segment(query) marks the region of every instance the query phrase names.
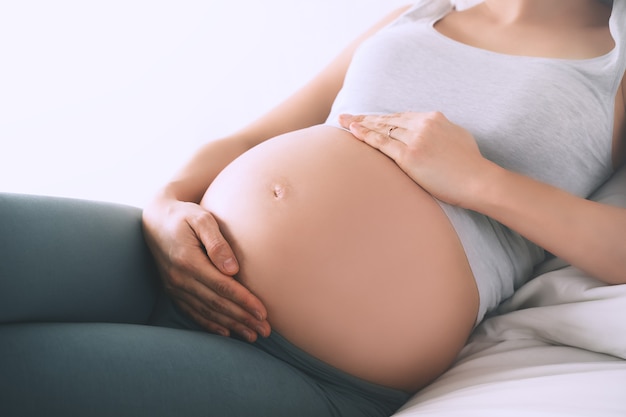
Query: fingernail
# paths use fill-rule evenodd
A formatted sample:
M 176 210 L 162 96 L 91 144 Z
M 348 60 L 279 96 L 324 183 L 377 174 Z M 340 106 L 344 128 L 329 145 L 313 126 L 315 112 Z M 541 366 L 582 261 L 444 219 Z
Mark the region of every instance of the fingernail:
M 234 258 L 229 258 L 222 264 L 226 272 L 232 273 L 236 272 L 237 268 L 237 264 Z
M 249 341 L 254 341 L 255 338 L 255 334 L 251 331 L 247 330 L 244 330 L 243 333 L 244 338 Z
M 257 333 L 263 337 L 266 337 L 266 330 L 261 326 L 256 326 L 255 329 Z
M 260 321 L 264 321 L 265 319 L 264 315 L 259 311 L 256 311 L 253 313 L 256 318 Z

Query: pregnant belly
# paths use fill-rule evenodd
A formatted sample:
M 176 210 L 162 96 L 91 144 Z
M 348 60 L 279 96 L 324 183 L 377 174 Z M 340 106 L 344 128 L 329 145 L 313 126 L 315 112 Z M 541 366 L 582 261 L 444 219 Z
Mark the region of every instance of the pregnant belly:
M 208 189 L 201 204 L 216 216 L 224 234 L 231 244 L 240 263 L 238 279 L 264 302 L 273 329 L 310 354 L 344 371 L 373 382 L 413 392 L 430 381 L 448 367 L 464 343 L 475 321 L 478 299 L 476 287 L 459 240 L 444 213 L 432 197 L 416 184 L 387 157 L 338 128 L 319 126 L 271 139 L 243 154 L 223 170 Z

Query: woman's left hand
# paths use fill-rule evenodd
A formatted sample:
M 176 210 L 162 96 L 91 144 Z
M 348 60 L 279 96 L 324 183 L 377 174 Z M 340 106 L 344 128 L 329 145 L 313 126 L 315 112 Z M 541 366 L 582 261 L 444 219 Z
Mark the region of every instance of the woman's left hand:
M 467 207 L 471 199 L 475 197 L 479 181 L 486 176 L 489 167 L 494 165 L 482 156 L 475 140 L 468 131 L 451 122 L 442 114 L 438 112 L 427 113 L 406 112 L 386 115 L 341 115 L 338 119 L 344 128 L 349 129 L 356 138 L 379 150 L 395 161 L 398 166 L 418 184 L 436 198 L 450 204 Z

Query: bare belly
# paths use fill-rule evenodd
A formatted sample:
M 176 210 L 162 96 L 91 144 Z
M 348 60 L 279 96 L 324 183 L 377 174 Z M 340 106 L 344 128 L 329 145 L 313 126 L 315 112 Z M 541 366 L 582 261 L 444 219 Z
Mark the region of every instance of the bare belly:
M 356 140 L 350 133 L 334 127 L 319 126 L 271 139 L 245 153 L 224 169 L 207 191 L 201 204 L 215 215 L 224 234 L 231 244 L 240 263 L 238 279 L 264 302 L 273 329 L 310 354 L 344 371 L 372 382 L 409 391 L 416 390 L 432 380 L 449 366 L 465 342 L 476 318 L 478 303 L 477 289 L 458 237 L 438 204 L 383 154 Z

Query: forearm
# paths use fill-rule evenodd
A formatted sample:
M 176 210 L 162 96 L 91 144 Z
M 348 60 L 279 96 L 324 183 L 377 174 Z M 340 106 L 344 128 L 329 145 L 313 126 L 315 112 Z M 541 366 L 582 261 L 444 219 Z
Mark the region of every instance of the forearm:
M 344 78 L 355 51 L 363 41 L 391 22 L 408 8 L 404 7 L 391 13 L 351 43 L 315 77 L 298 91 L 266 114 L 236 133 L 224 139 L 211 142 L 202 147 L 191 160 L 160 193 L 159 198 L 172 199 L 181 201 L 198 202 L 212 181 L 222 169 L 238 156 L 252 147 L 266 140 L 279 135 L 323 123 L 328 116 L 335 98 L 342 87 Z
M 342 65 L 336 62 L 299 91 L 262 117 L 239 131 L 227 137 L 209 142 L 200 148 L 191 159 L 159 193 L 158 199 L 171 199 L 190 202 L 199 202 L 207 188 L 216 176 L 232 161 L 247 150 L 268 139 L 293 131 L 309 127 L 324 122 L 330 110 L 333 100 L 341 86 L 341 80 L 337 74 L 341 74 L 341 69 L 335 68 Z
M 597 203 L 583 199 L 551 186 L 501 168 L 493 164 L 488 168 L 472 193 L 472 197 L 465 207 L 482 213 L 504 224 L 550 252 L 602 280 L 610 284 L 626 283 L 626 209 Z
M 198 203 L 201 199 L 204 193 L 213 180 L 223 168 L 248 149 L 236 141 L 225 139 L 220 139 L 211 141 L 203 145 L 192 157 L 156 195 L 155 202 L 162 200 L 172 200 Z

